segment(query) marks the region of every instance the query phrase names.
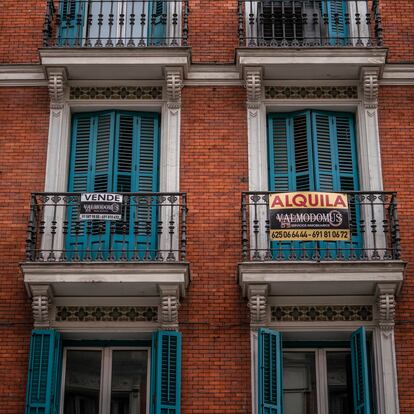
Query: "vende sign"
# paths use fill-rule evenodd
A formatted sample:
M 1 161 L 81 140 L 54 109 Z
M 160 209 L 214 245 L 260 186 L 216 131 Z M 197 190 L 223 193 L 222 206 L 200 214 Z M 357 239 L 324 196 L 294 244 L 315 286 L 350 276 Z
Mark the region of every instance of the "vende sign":
M 290 193 L 277 193 L 269 195 L 270 227 L 270 232 L 271 240 L 276 241 L 329 241 L 350 240 L 350 232 L 349 219 L 350 215 L 347 195 L 340 193 L 306 192 L 292 192 Z
M 121 220 L 122 216 L 122 208 L 123 196 L 119 194 L 105 193 L 81 193 L 80 214 L 80 220 Z

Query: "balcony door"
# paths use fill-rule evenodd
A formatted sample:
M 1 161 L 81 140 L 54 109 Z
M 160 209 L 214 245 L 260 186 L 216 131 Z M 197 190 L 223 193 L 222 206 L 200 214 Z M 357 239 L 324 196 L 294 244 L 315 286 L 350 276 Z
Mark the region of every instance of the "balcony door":
M 358 191 L 359 187 L 354 118 L 353 114 L 332 112 L 307 110 L 299 112 L 269 114 L 268 121 L 269 187 L 270 191 L 275 192 L 309 191 L 340 192 Z M 335 258 L 339 255 L 349 255 L 352 249 L 357 253 L 362 245 L 360 221 L 360 209 L 355 201 L 351 206 L 351 242 L 299 242 L 285 243 L 273 242 L 272 251 L 282 253 L 287 258 L 293 250 L 298 258 L 306 254 L 309 259 L 317 252 L 324 258 Z
M 72 193 L 150 193 L 158 191 L 159 114 L 118 111 L 101 112 L 76 114 L 73 119 L 70 169 L 68 191 Z M 79 220 L 79 195 L 68 204 L 68 230 L 66 240 L 66 255 L 74 260 L 78 257 L 84 260 L 95 260 L 143 258 L 144 251 L 153 257 L 156 247 L 156 202 L 152 196 L 137 197 L 125 195 L 122 210 L 122 220 L 114 222 L 94 220 L 84 221 Z
M 259 45 L 293 47 L 301 45 L 308 46 L 325 46 L 346 45 L 349 32 L 350 25 L 354 24 L 354 15 L 358 11 L 348 10 L 347 0 L 305 0 L 301 1 L 287 0 L 262 0 L 257 3 L 257 36 Z M 255 2 L 250 2 L 247 6 L 249 15 L 254 14 Z
M 82 0 L 61 0 L 60 9 L 59 46 L 83 47 L 150 46 L 158 46 L 166 43 L 167 11 L 167 2 L 159 0 Z

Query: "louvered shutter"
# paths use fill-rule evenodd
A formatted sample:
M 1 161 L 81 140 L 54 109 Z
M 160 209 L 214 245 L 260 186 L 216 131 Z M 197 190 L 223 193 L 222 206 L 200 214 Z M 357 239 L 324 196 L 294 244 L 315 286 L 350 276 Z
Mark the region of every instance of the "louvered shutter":
M 279 192 L 307 190 L 313 189 L 312 149 L 311 142 L 310 113 L 307 111 L 298 113 L 286 114 L 270 114 L 268 119 L 269 137 L 269 173 L 270 181 L 269 186 L 271 191 Z
M 354 414 L 371 414 L 370 397 L 369 374 L 368 361 L 366 332 L 364 327 L 361 327 L 351 335 L 351 348 L 352 368 L 353 386 L 354 408 Z
M 71 47 L 78 46 L 83 46 L 83 32 L 84 26 L 85 6 L 86 2 L 83 0 L 63 0 L 60 4 L 60 24 L 58 32 L 58 45 Z
M 25 414 L 59 414 L 59 408 L 61 365 L 61 343 L 60 334 L 53 330 L 32 330 L 29 359 L 28 376 Z
M 150 0 L 148 4 L 148 46 L 159 46 L 168 45 L 166 36 L 167 26 L 167 2 L 163 0 Z
M 258 414 L 283 414 L 283 365 L 282 342 L 282 336 L 280 332 L 260 328 L 258 332 Z
M 180 414 L 181 385 L 181 333 L 172 331 L 158 331 L 153 334 L 152 344 L 151 389 L 151 414 Z
M 355 135 L 354 114 L 316 111 L 312 111 L 313 142 L 315 165 L 315 187 L 317 191 L 349 192 L 358 191 L 359 185 Z M 335 258 L 339 251 L 343 256 L 349 256 L 351 247 L 357 252 L 362 245 L 362 239 L 360 225 L 360 207 L 351 198 L 352 202 L 350 206 L 351 220 L 352 245 L 347 242 L 338 242 L 320 243 L 322 257 L 328 252 Z
M 309 111 L 284 114 L 270 114 L 268 118 L 269 150 L 269 190 L 276 192 L 307 191 L 314 189 L 312 150 L 312 141 L 310 115 Z M 298 258 L 306 254 L 311 254 L 310 248 L 312 247 L 312 243 L 296 242 L 271 242 L 272 255 L 279 258 L 282 256 L 286 259 L 293 254 Z
M 98 113 L 74 114 L 72 129 L 72 142 L 69 181 L 69 192 L 113 192 L 113 163 L 115 116 L 114 112 L 102 112 Z M 87 232 L 88 225 L 85 221 L 79 222 L 79 209 L 75 206 L 68 208 L 69 229 L 66 244 L 67 255 L 69 259 L 78 257 L 83 259 L 87 250 L 91 252 L 92 259 L 98 250 L 103 251 L 108 250 L 110 231 L 108 223 L 95 221 L 90 224 Z
M 348 34 L 347 15 L 347 0 L 322 0 L 322 9 L 324 14 L 327 14 L 329 22 L 328 25 L 328 43 L 333 46 L 336 45 L 345 45 L 347 41 Z

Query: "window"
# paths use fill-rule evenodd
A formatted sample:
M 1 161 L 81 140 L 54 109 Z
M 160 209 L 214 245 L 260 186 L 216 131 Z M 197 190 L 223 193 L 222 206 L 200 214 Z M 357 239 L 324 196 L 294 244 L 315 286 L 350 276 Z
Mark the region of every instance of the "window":
M 328 348 L 319 346 L 315 349 L 315 344 L 303 343 L 282 343 L 282 333 L 262 328 L 258 331 L 258 414 L 274 413 L 281 414 L 319 414 L 323 413 L 336 414 L 371 414 L 370 387 L 370 381 L 367 352 L 367 341 L 365 329 L 362 327 L 352 334 L 348 344 L 330 344 Z
M 258 12 L 259 18 L 258 36 L 261 41 L 270 46 L 297 46 L 301 45 L 312 46 L 326 46 L 344 45 L 349 35 L 350 18 L 353 19 L 353 14 L 349 11 L 345 0 L 307 0 L 301 2 L 289 0 L 264 0 L 258 3 L 259 8 Z
M 181 340 L 181 333 L 170 331 L 159 331 L 154 333 L 151 342 L 151 349 L 132 345 L 129 341 L 121 346 L 78 346 L 62 344 L 61 336 L 56 330 L 34 330 L 32 334 L 29 361 L 26 407 L 26 413 L 59 414 L 149 414 L 160 414 L 167 411 L 171 414 L 180 414 Z
M 166 44 L 167 14 L 167 1 L 122 1 L 94 0 L 90 1 L 78 0 L 61 0 L 60 9 L 61 22 L 59 28 L 59 34 L 58 45 L 63 46 L 84 46 L 101 47 L 124 46 L 147 46 L 162 45 Z
M 97 414 L 101 413 L 122 414 L 126 413 L 137 414 L 147 413 L 147 387 L 150 383 L 147 379 L 150 354 L 149 349 L 124 347 L 116 348 L 65 348 L 63 358 L 64 365 L 63 376 L 63 414 Z
M 72 135 L 68 191 L 72 193 L 93 192 L 150 193 L 157 192 L 159 187 L 159 139 L 160 121 L 158 113 L 115 111 L 75 114 L 72 123 Z M 107 221 L 79 221 L 79 207 L 75 206 L 68 208 L 68 232 L 65 245 L 68 259 L 88 254 L 94 259 L 100 255 L 104 260 L 108 257 L 110 250 L 115 259 L 120 257 L 123 252 L 128 251 L 130 256 L 135 249 L 137 255 L 155 255 L 157 241 L 156 224 L 156 200 L 147 195 L 147 198 L 133 198 L 126 200 L 122 213 L 122 220 L 115 225 Z
M 359 185 L 354 114 L 348 113 L 308 110 L 291 113 L 274 113 L 268 115 L 268 142 L 269 176 L 269 191 L 276 192 L 307 191 L 350 192 L 359 190 Z M 351 206 L 351 216 L 350 225 L 352 236 L 351 243 L 345 242 L 321 242 L 317 244 L 310 242 L 279 243 L 273 242 L 272 250 L 277 254 L 281 253 L 288 256 L 293 251 L 297 251 L 296 256 L 301 257 L 304 253 L 311 257 L 317 249 L 321 258 L 334 258 L 338 253 L 348 255 L 362 248 L 360 209 L 357 200 L 353 200 Z

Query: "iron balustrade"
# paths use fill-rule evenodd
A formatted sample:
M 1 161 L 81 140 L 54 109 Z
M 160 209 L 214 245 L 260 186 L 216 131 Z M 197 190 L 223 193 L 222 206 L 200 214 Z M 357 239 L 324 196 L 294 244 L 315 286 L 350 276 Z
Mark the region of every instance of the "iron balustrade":
M 188 46 L 188 30 L 189 0 L 48 0 L 44 24 L 44 47 L 80 48 L 143 47 L 153 46 L 164 47 Z
M 114 262 L 118 261 L 137 262 L 143 261 L 170 262 L 186 262 L 187 223 L 186 193 L 117 193 L 123 195 L 121 220 L 114 221 L 104 220 L 80 220 L 80 209 L 81 193 L 32 193 L 26 247 L 26 261 L 31 262 L 96 262 L 105 261 Z
M 246 262 L 251 261 L 367 261 L 400 260 L 400 238 L 396 192 L 347 192 L 350 218 L 351 241 L 325 242 L 297 241 L 272 241 L 270 235 L 270 221 L 268 203 L 270 192 L 244 192 L 242 196 L 241 214 L 242 218 L 242 260 Z
M 304 47 L 383 47 L 383 32 L 379 7 L 379 0 L 242 0 L 238 1 L 238 27 L 239 47 L 246 47 L 297 48 Z

